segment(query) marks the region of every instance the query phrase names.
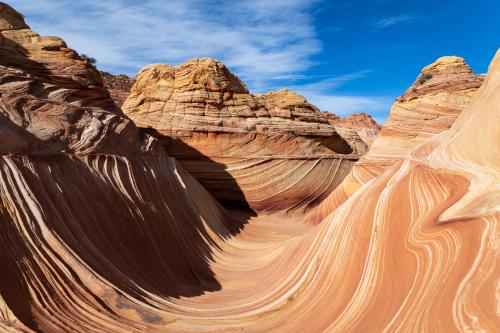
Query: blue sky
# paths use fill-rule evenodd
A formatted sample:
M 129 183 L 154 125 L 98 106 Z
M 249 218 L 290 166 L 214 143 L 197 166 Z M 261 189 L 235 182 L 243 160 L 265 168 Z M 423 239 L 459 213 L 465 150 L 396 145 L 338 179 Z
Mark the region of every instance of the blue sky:
M 40 34 L 61 36 L 71 48 L 97 58 L 99 68 L 116 74 L 123 73 L 133 76 L 141 68 L 150 63 L 164 63 L 176 65 L 195 57 L 211 57 L 221 60 L 236 74 L 245 81 L 252 93 L 260 93 L 275 89 L 288 88 L 300 93 L 321 109 L 345 116 L 353 112 L 365 112 L 371 114 L 379 123 L 384 121 L 395 98 L 404 92 L 414 80 L 422 67 L 445 55 L 463 56 L 476 73 L 486 72 L 488 64 L 500 44 L 500 0 L 446 0 L 442 1 L 412 0 L 333 1 L 309 0 L 250 0 L 228 1 L 196 0 L 106 0 L 14 0 L 6 1 L 24 14 L 29 25 Z

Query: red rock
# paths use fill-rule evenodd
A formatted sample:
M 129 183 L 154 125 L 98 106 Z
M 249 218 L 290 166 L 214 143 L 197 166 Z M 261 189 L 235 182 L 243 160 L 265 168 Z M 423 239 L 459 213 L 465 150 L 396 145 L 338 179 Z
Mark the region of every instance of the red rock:
M 107 88 L 113 100 L 117 106 L 121 107 L 126 99 L 129 95 L 131 89 L 135 79 L 129 77 L 125 75 L 113 75 L 109 73 L 101 71 L 100 73 L 102 77 L 104 87 Z
M 139 72 L 130 95 L 123 106 L 123 110 L 135 123 L 160 140 L 169 155 L 173 156 L 218 199 L 238 205 L 244 205 L 261 212 L 300 213 L 318 203 L 338 185 L 361 154 L 366 153 L 367 147 L 355 130 L 348 135 L 341 136 L 318 109 L 302 96 L 288 90 L 284 90 L 258 95 L 251 95 L 243 82 L 228 70 L 221 62 L 206 58 L 191 60 L 177 67 L 162 65 L 150 65 Z
M 42 50 L 47 40 L 33 35 L 15 10 L 0 2 L 0 100 L 2 147 L 0 170 L 0 331 L 5 332 L 274 332 L 414 332 L 497 331 L 498 246 L 500 162 L 499 158 L 500 50 L 496 55 L 480 88 L 444 90 L 444 100 L 437 89 L 415 99 L 441 101 L 434 111 L 446 104 L 457 117 L 449 129 L 440 130 L 452 116 L 422 119 L 423 124 L 406 124 L 417 111 L 404 112 L 401 106 L 415 107 L 407 101 L 401 101 L 391 114 L 391 132 L 376 139 L 393 143 L 395 147 L 378 148 L 370 164 L 359 162 L 341 186 L 354 192 L 340 205 L 325 199 L 320 206 L 325 212 L 320 223 L 311 227 L 290 216 L 263 215 L 250 217 L 242 212 L 228 212 L 172 158 L 153 148 L 155 140 L 142 136 L 135 125 L 121 115 L 95 74 L 72 50 Z M 211 151 L 237 150 L 240 142 L 254 136 L 242 149 L 253 152 L 282 150 L 283 154 L 307 152 L 297 158 L 309 159 L 311 151 L 321 151 L 326 144 L 297 135 L 270 134 L 267 128 L 264 133 L 198 132 L 190 138 Z M 296 96 L 283 103 L 280 94 L 268 96 L 271 112 L 284 116 L 305 112 L 307 117 L 313 116 Z M 268 188 L 289 180 L 278 173 L 248 175 L 255 185 L 266 184 Z M 301 177 L 301 183 L 311 187 L 332 179 L 327 168 L 310 169 L 314 177 Z M 417 134 L 403 144 L 411 125 Z M 453 96 L 469 105 L 453 104 Z M 5 33 L 18 38 L 5 40 Z

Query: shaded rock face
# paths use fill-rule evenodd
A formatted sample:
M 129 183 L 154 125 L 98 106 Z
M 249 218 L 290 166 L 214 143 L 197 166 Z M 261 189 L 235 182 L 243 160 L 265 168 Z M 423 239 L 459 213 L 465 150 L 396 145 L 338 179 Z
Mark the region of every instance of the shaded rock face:
M 351 143 L 351 146 L 355 146 L 358 151 L 363 151 L 367 152 L 372 144 L 378 136 L 380 132 L 380 127 L 370 115 L 364 113 L 352 114 L 343 119 L 339 116 L 328 112 L 323 112 L 324 115 L 342 137 L 347 141 Z
M 105 88 L 110 92 L 111 97 L 117 106 L 121 107 L 126 99 L 129 95 L 134 82 L 134 79 L 122 74 L 120 75 L 115 75 L 105 72 L 101 71 L 100 73 L 103 80 L 103 84 Z
M 102 153 L 127 152 L 138 152 L 152 150 L 153 139 L 144 137 L 133 124 L 112 101 L 107 90 L 103 86 L 99 73 L 94 69 L 73 50 L 69 49 L 63 41 L 56 37 L 46 37 L 40 36 L 28 28 L 19 14 L 3 3 L 0 7 L 0 83 L 1 102 L 0 107 L 0 154 Z
M 150 65 L 138 73 L 130 95 L 123 105 L 124 112 L 148 133 L 158 138 L 169 154 L 176 157 L 186 169 L 220 200 L 247 205 L 252 209 L 269 212 L 301 212 L 316 204 L 336 187 L 359 157 L 367 151 L 367 147 L 356 130 L 336 130 L 319 110 L 303 97 L 288 90 L 284 90 L 257 95 L 251 95 L 245 85 L 221 63 L 212 59 L 205 58 L 191 60 L 180 66 Z M 231 186 L 219 177 L 220 171 L 226 171 L 236 182 Z M 241 190 L 243 197 L 235 195 L 234 189 Z M 325 171 L 330 177 L 320 177 Z
M 213 252 L 205 241 L 213 238 L 212 244 L 238 233 L 245 221 L 245 216 L 234 219 L 173 158 L 166 155 L 155 139 L 141 132 L 117 107 L 104 87 L 100 74 L 59 38 L 39 36 L 24 23 L 23 17 L 8 5 L 0 2 L 0 332 L 117 332 L 142 330 L 145 326 L 140 321 L 166 324 L 162 319 L 149 310 L 136 307 L 149 295 L 156 294 L 164 298 L 196 295 L 221 288 L 208 264 Z M 131 310 L 139 319 L 125 320 Z M 124 295 L 134 295 L 132 303 Z

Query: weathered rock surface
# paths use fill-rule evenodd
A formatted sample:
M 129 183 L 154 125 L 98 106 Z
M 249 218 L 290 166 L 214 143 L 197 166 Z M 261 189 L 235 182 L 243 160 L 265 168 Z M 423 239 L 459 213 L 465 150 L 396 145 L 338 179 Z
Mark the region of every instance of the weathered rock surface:
M 172 158 L 167 156 L 153 138 L 140 133 L 138 129 L 116 106 L 103 86 L 100 75 L 57 37 L 41 37 L 29 29 L 21 15 L 4 3 L 0 3 L 0 284 L 0 332 L 110 332 L 151 331 L 140 321 L 163 323 L 151 310 L 136 307 L 135 302 L 155 294 L 165 297 L 190 296 L 220 287 L 207 263 L 213 252 L 205 241 L 213 237 L 213 244 L 238 232 L 242 225 L 232 217 Z
M 146 139 L 141 136 L 137 128 L 112 101 L 107 90 L 103 87 L 100 75 L 73 50 L 69 49 L 61 38 L 40 36 L 28 28 L 19 14 L 3 3 L 0 7 L 0 84 L 0 154 L 104 153 L 125 152 L 138 152 L 153 149 L 149 145 L 153 142 L 152 138 Z
M 386 158 L 403 157 L 412 149 L 426 141 L 433 136 L 449 128 L 461 112 L 471 101 L 474 94 L 483 82 L 483 77 L 473 73 L 471 69 L 462 58 L 447 56 L 438 59 L 432 64 L 424 68 L 414 83 L 396 102 L 393 106 L 389 117 L 382 129 L 380 138 L 373 146 L 370 152 L 370 158 Z
M 378 136 L 380 132 L 380 127 L 370 115 L 363 113 L 349 115 L 345 118 L 341 118 L 340 116 L 327 112 L 323 112 L 325 117 L 341 136 L 359 151 L 363 151 L 368 152 L 369 148 Z
M 323 112 L 323 114 L 332 125 L 342 127 L 368 128 L 378 130 L 380 129 L 380 127 L 371 116 L 365 113 L 354 113 L 342 119 L 340 116 L 327 112 Z
M 451 127 L 397 158 L 381 173 L 376 174 L 340 206 L 333 207 L 318 225 L 311 226 L 289 217 L 267 216 L 247 217 L 242 212 L 229 214 L 211 195 L 172 158 L 150 149 L 118 148 L 108 141 L 93 145 L 92 149 L 74 149 L 62 154 L 59 147 L 73 141 L 59 138 L 52 141 L 58 148 L 50 150 L 50 142 L 45 142 L 43 155 L 34 145 L 21 154 L 0 156 L 0 332 L 149 332 L 392 332 L 497 332 L 500 325 L 498 306 L 500 191 L 500 139 L 498 106 L 500 102 L 500 50 L 493 60 L 484 83 Z M 0 97 L 1 107 L 23 110 L 21 101 L 14 105 L 3 97 L 20 93 L 25 81 L 16 74 L 0 81 L 3 87 Z M 55 85 L 60 105 L 88 103 L 87 88 L 78 86 L 66 95 Z M 79 139 L 69 107 L 52 114 L 48 107 L 47 124 L 68 123 L 68 133 Z M 56 82 L 58 76 L 31 74 L 32 63 L 15 60 L 16 71 L 25 72 L 29 82 Z M 22 26 L 22 17 L 0 2 L 0 26 Z M 21 122 L 23 136 L 41 131 L 28 125 L 39 121 L 28 117 Z M 71 72 L 56 56 L 45 60 L 66 74 Z M 40 105 L 51 102 L 52 97 L 26 93 Z M 89 113 L 106 112 L 127 121 L 110 110 L 95 106 L 84 110 Z M 126 132 L 110 131 L 117 142 L 130 137 Z M 103 94 L 92 102 L 107 106 L 110 98 Z M 4 57 L 0 73 L 9 73 L 12 69 Z M 81 96 L 67 100 L 61 96 Z
M 356 131 L 341 130 L 345 137 L 341 137 L 320 111 L 303 97 L 288 90 L 284 90 L 258 95 L 251 95 L 245 85 L 221 63 L 212 59 L 194 59 L 178 67 L 163 65 L 151 65 L 139 72 L 130 95 L 123 106 L 124 112 L 139 126 L 158 138 L 170 155 L 175 156 L 186 169 L 219 199 L 237 204 L 242 203 L 258 211 L 277 212 L 301 212 L 320 201 L 334 189 L 346 175 L 359 156 L 367 151 L 367 146 L 360 138 Z M 328 174 L 327 178 L 320 175 Z
M 134 79 L 122 74 L 120 75 L 114 75 L 107 72 L 100 71 L 100 73 L 103 80 L 103 84 L 105 88 L 110 92 L 111 97 L 117 106 L 121 107 L 129 95 L 134 82 Z
M 220 62 L 207 58 L 191 60 L 176 68 L 166 65 L 149 65 L 138 73 L 130 96 L 123 106 L 124 111 L 140 126 L 153 128 L 162 134 L 175 136 L 182 132 L 210 132 L 243 133 L 251 131 L 262 133 L 286 132 L 297 135 L 329 136 L 336 135 L 335 131 L 317 108 L 310 104 L 301 96 L 287 90 L 254 96 L 249 93 L 245 85 Z
M 483 82 L 484 77 L 473 73 L 471 69 L 461 57 L 447 56 L 438 59 L 432 64 L 423 68 L 413 85 L 400 97 L 396 101 L 391 109 L 390 115 L 382 128 L 378 137 L 372 145 L 370 151 L 357 162 L 343 183 L 314 211 L 310 213 L 309 222 L 316 223 L 321 221 L 330 211 L 344 202 L 362 186 L 394 165 L 400 163 L 413 149 L 426 142 L 434 136 L 450 128 L 456 119 L 470 103 L 474 95 Z

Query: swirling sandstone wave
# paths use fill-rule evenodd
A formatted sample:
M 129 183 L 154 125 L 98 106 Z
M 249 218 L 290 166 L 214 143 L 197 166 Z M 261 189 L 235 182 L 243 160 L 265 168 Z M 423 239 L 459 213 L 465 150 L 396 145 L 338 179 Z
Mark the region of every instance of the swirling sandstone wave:
M 0 330 L 8 332 L 365 332 L 496 332 L 500 324 L 498 309 L 498 241 L 500 164 L 499 153 L 500 50 L 493 60 L 484 83 L 450 129 L 425 141 L 375 175 L 316 226 L 307 226 L 290 217 L 266 216 L 250 217 L 228 212 L 172 158 L 156 148 L 155 140 L 139 134 L 135 125 L 109 108 L 77 106 L 87 100 L 86 86 L 67 93 L 49 77 L 55 95 L 35 93 L 28 88 L 46 82 L 47 75 L 29 75 L 29 61 L 1 66 L 2 133 L 9 126 L 31 140 L 10 143 L 15 154 L 4 154 L 0 159 Z M 0 3 L 0 27 L 18 25 L 23 19 L 10 8 Z M 28 117 L 52 101 L 59 107 L 47 117 Z M 46 123 L 60 126 L 58 133 L 39 143 Z M 100 138 L 106 130 L 117 144 L 103 140 L 90 140 L 91 144 L 77 144 L 89 137 Z M 81 61 L 73 57 L 68 62 L 55 64 L 52 68 L 78 67 Z M 90 119 L 81 132 L 75 109 Z M 80 96 L 76 109 L 60 96 Z M 110 118 L 99 116 L 103 125 L 92 127 L 91 119 L 102 113 Z M 20 97 L 29 96 L 28 105 L 39 107 L 27 110 Z M 99 105 L 109 105 L 110 98 L 100 94 Z M 27 117 L 15 124 L 14 111 Z M 27 80 L 16 71 L 26 71 Z M 91 127 L 93 135 L 82 134 Z
M 406 156 L 411 150 L 424 143 L 434 136 L 448 129 L 465 108 L 469 105 L 475 93 L 483 81 L 483 76 L 474 74 L 463 58 L 448 56 L 439 58 L 432 64 L 423 68 L 421 72 L 411 87 L 400 97 L 396 101 L 391 109 L 390 114 L 379 135 L 372 145 L 369 152 L 358 161 L 342 183 L 329 196 L 321 205 L 309 213 L 308 223 L 319 223 L 333 210 L 345 201 L 364 184 L 376 177 Z
M 348 134 L 344 130 L 340 135 L 319 110 L 300 96 L 288 90 L 283 90 L 260 95 L 250 95 L 245 85 L 221 63 L 210 58 L 191 60 L 180 66 L 150 65 L 138 73 L 130 95 L 123 105 L 124 111 L 135 123 L 160 140 L 168 153 L 173 156 L 218 199 L 238 205 L 244 204 L 259 212 L 301 212 L 321 201 L 341 182 L 359 156 L 367 151 L 367 147 L 356 131 Z

